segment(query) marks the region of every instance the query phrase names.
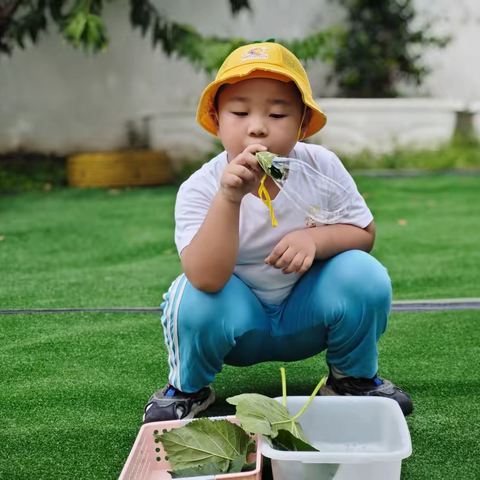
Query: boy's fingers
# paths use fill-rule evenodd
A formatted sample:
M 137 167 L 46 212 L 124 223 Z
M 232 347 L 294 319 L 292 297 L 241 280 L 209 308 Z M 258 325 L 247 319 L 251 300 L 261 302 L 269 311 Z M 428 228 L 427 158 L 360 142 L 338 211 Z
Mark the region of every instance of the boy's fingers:
M 313 259 L 314 258 L 306 256 L 304 260 L 301 267 L 296 271 L 296 274 L 299 275 L 304 273 L 312 266 L 313 262 Z
M 258 152 L 265 151 L 267 151 L 267 147 L 263 146 L 265 145 L 258 144 L 254 144 L 245 148 L 244 152 L 242 153 L 249 153 L 253 155 Z
M 288 248 L 285 252 L 273 265 L 274 268 L 278 269 L 282 269 L 289 266 L 297 254 L 297 251 L 291 248 Z
M 255 156 L 255 153 L 262 151 L 266 151 L 267 149 L 266 147 L 260 144 L 256 144 L 248 146 L 234 161 L 234 162 L 238 164 L 246 165 L 255 171 L 260 171 L 261 169 Z
M 283 269 L 282 273 L 287 274 L 293 273 L 294 272 L 298 270 L 302 265 L 304 261 L 305 257 L 305 255 L 300 253 L 297 253 L 287 267 Z
M 249 169 L 255 171 L 260 171 L 261 169 L 260 165 L 259 165 L 258 161 L 254 155 L 250 153 L 242 153 L 242 154 L 238 156 L 235 160 L 235 164 L 246 166 Z
M 231 165 L 230 169 L 230 173 L 237 176 L 238 177 L 247 182 L 253 182 L 257 179 L 256 175 L 247 168 L 245 166 L 239 165 Z
M 282 241 L 274 248 L 274 249 L 270 255 L 265 259 L 265 263 L 269 265 L 274 265 L 277 260 L 283 255 L 288 248 L 288 245 Z

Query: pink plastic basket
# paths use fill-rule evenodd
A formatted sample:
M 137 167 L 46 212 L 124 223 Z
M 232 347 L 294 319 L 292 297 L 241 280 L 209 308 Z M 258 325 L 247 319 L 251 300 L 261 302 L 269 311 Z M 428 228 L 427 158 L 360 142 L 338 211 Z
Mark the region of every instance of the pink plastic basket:
M 165 459 L 166 453 L 164 450 L 161 442 L 156 443 L 154 433 L 160 433 L 165 429 L 168 431 L 174 428 L 179 428 L 194 420 L 175 420 L 177 421 L 156 422 L 143 425 L 140 430 L 128 458 L 120 475 L 119 480 L 171 480 L 171 476 L 168 472 L 171 468 L 169 462 Z M 257 448 L 256 453 L 249 458 L 249 462 L 256 461 L 256 468 L 254 471 L 232 474 L 203 476 L 190 478 L 198 480 L 227 480 L 231 479 L 240 480 L 261 480 L 262 470 L 262 458 L 258 445 L 258 438 L 254 437 L 257 442 Z M 226 419 L 232 423 L 241 424 L 233 415 L 227 417 L 212 417 L 211 420 L 219 420 Z

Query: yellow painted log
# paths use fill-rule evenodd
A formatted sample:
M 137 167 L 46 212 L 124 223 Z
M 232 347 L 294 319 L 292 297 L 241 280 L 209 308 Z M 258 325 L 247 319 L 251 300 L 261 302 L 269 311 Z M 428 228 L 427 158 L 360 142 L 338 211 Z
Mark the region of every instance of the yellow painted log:
M 124 151 L 120 152 L 103 152 L 73 155 L 67 159 L 67 175 L 69 186 L 82 188 L 95 187 L 118 187 L 160 185 L 172 183 L 173 177 L 173 171 L 166 153 L 159 151 Z

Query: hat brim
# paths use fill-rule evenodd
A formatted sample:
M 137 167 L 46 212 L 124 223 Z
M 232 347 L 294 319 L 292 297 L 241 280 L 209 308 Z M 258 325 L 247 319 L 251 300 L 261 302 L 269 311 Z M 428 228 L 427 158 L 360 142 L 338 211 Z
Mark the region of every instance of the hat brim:
M 200 100 L 197 112 L 197 122 L 208 132 L 217 137 L 217 129 L 211 116 L 211 111 L 214 110 L 214 99 L 219 88 L 224 84 L 233 84 L 249 78 L 270 78 L 282 81 L 293 81 L 296 85 L 301 93 L 304 104 L 312 110 L 310 122 L 304 138 L 308 138 L 322 129 L 326 123 L 326 116 L 316 103 L 313 98 L 307 85 L 299 78 L 294 75 L 289 70 L 273 64 L 271 68 L 265 66 L 265 63 L 260 64 L 250 63 L 247 65 L 242 65 L 234 67 L 227 72 L 220 78 L 211 83 L 204 91 Z

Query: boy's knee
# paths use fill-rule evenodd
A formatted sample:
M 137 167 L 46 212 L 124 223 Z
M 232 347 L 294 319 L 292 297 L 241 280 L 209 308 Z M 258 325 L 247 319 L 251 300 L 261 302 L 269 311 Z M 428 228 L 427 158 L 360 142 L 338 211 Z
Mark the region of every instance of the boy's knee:
M 186 289 L 186 294 L 179 309 L 178 316 L 178 322 L 183 331 L 195 332 L 199 333 L 206 330 L 217 329 L 223 321 L 226 306 L 221 292 L 213 294 L 202 292 L 196 289 L 189 283 Z
M 225 288 L 216 293 L 207 293 L 197 290 L 188 281 L 178 310 L 177 321 L 179 326 L 183 332 L 197 333 L 214 331 L 219 334 L 223 335 L 231 331 L 231 334 L 239 335 L 251 328 L 250 322 L 254 321 L 254 316 L 247 300 L 242 298 L 238 289 L 238 279 L 232 278 Z
M 385 267 L 377 260 L 368 253 L 358 250 L 354 250 L 343 253 L 335 258 L 339 260 L 334 268 L 336 277 L 342 291 L 345 295 L 360 300 L 366 301 L 370 304 L 379 305 L 390 305 L 392 293 L 391 280 Z

